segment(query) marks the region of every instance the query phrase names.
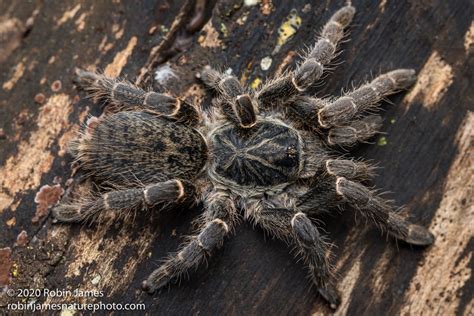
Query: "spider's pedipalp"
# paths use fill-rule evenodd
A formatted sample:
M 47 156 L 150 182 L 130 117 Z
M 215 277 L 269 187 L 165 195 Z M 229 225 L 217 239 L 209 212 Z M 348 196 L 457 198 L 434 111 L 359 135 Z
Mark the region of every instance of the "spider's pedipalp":
M 334 126 L 338 126 L 345 125 L 349 122 L 356 116 L 374 107 L 386 96 L 398 92 L 399 90 L 406 89 L 412 85 L 416 79 L 415 71 L 411 69 L 398 69 L 379 76 L 369 83 L 341 97 L 333 102 L 328 104 L 318 112 L 318 119 L 319 125 L 324 128 L 330 128 Z
M 127 81 L 107 77 L 101 74 L 93 73 L 78 69 L 76 71 L 76 83 L 89 93 L 94 100 L 112 104 L 119 110 L 135 110 L 140 109 L 158 115 L 164 116 L 188 123 L 193 125 L 200 118 L 196 108 L 182 99 L 173 97 L 169 95 L 153 92 L 147 92 Z
M 132 211 L 142 209 L 148 209 L 157 206 L 163 208 L 169 205 L 177 204 L 183 201 L 191 199 L 195 194 L 195 190 L 194 185 L 189 182 L 176 179 L 164 182 L 147 185 L 147 187 L 126 189 L 110 191 L 98 197 L 76 202 L 72 204 L 61 204 L 53 209 L 53 216 L 57 222 L 79 222 L 87 220 L 99 220 L 105 217 L 118 218 L 124 218 Z
M 431 245 L 434 241 L 434 235 L 422 226 L 411 223 L 395 212 L 389 202 L 376 195 L 364 185 L 348 180 L 342 177 L 337 177 L 336 182 L 336 192 L 341 196 L 364 217 L 372 221 L 381 229 L 398 239 L 414 245 L 425 246 Z
M 350 122 L 345 126 L 332 127 L 329 131 L 327 140 L 330 145 L 336 145 L 349 147 L 354 145 L 360 142 L 365 141 L 369 139 L 375 135 L 379 130 L 382 125 L 382 120 L 381 116 L 377 115 L 371 115 L 360 118 L 362 119 Z
M 254 126 L 256 122 L 256 115 L 258 112 L 257 106 L 248 93 L 247 94 L 236 77 L 221 73 L 207 65 L 201 72 L 198 77 L 200 79 L 209 87 L 217 92 L 221 98 L 221 106 L 223 111 L 227 118 L 243 128 L 250 128 Z

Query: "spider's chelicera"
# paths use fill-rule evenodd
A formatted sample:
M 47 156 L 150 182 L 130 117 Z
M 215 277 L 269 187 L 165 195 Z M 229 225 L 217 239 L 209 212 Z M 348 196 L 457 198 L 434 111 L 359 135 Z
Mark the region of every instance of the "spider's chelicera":
M 431 245 L 435 238 L 428 230 L 405 219 L 385 200 L 364 185 L 372 175 L 372 168 L 367 162 L 344 158 L 334 148 L 349 147 L 372 137 L 382 125 L 380 116 L 372 114 L 383 97 L 412 85 L 416 78 L 414 70 L 400 69 L 380 75 L 372 81 L 338 98 L 322 99 L 304 94 L 321 76 L 334 57 L 345 27 L 350 23 L 355 12 L 354 7 L 346 6 L 336 12 L 322 30 L 320 37 L 293 71 L 289 71 L 252 92 L 241 86 L 236 77 L 205 67 L 198 76 L 202 82 L 216 92 L 211 108 L 205 111 L 179 98 L 140 89 L 129 82 L 108 78 L 100 74 L 78 71 L 78 83 L 97 100 L 109 102 L 116 111 L 89 120 L 82 134 L 71 148 L 80 167 L 95 180 L 109 185 L 101 186 L 109 189 L 61 204 L 54 209 L 54 217 L 60 222 L 73 222 L 110 217 L 119 218 L 143 209 L 161 209 L 186 203 L 202 202 L 204 207 L 197 232 L 186 241 L 178 252 L 172 255 L 143 282 L 143 289 L 154 292 L 198 265 L 217 247 L 232 230 L 240 213 L 273 236 L 283 239 L 296 247 L 308 266 L 311 279 L 322 296 L 335 308 L 339 303 L 339 296 L 334 285 L 330 266 L 327 242 L 310 218 L 345 205 L 396 238 L 415 245 Z

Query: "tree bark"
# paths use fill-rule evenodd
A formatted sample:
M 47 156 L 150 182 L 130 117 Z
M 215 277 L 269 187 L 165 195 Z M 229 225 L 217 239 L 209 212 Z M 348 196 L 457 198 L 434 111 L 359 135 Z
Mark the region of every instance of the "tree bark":
M 200 208 L 176 210 L 123 225 L 54 225 L 49 214 L 51 207 L 74 187 L 68 144 L 88 115 L 97 115 L 102 110 L 76 90 L 72 82 L 75 67 L 92 70 L 100 69 L 110 76 L 121 76 L 158 91 L 170 90 L 204 106 L 210 104 L 210 96 L 195 78 L 195 73 L 207 63 L 231 70 L 244 83 L 252 87 L 297 62 L 299 51 L 312 44 L 317 31 L 345 1 L 288 1 L 262 0 L 258 5 L 246 6 L 242 0 L 202 1 L 84 1 L 72 0 L 62 2 L 32 1 L 0 1 L 0 285 L 15 289 L 24 288 L 74 289 L 103 291 L 104 297 L 91 298 L 39 296 L 36 302 L 83 303 L 145 303 L 147 314 L 331 314 L 330 310 L 306 278 L 305 266 L 294 259 L 285 244 L 265 237 L 261 230 L 243 222 L 210 261 L 180 283 L 151 297 L 140 290 L 140 283 L 168 253 L 177 250 L 182 238 L 192 231 L 191 222 L 200 212 Z M 387 239 L 375 229 L 355 221 L 350 211 L 325 217 L 325 229 L 333 243 L 334 263 L 343 302 L 335 314 L 473 315 L 473 209 L 474 43 L 474 3 L 468 0 L 394 1 L 353 0 L 357 13 L 337 66 L 314 92 L 319 96 L 341 93 L 342 89 L 361 84 L 375 74 L 397 68 L 415 68 L 419 74 L 417 83 L 409 92 L 396 95 L 382 105 L 385 121 L 382 134 L 374 139 L 374 144 L 360 146 L 354 155 L 377 162 L 380 168 L 374 185 L 388 191 L 398 205 L 405 205 L 412 220 L 428 227 L 436 236 L 435 245 L 423 250 Z M 0 310 L 7 311 L 7 303 L 27 300 L 11 297 L 4 291 L 0 296 Z M 166 80 L 162 76 L 170 69 L 174 75 Z

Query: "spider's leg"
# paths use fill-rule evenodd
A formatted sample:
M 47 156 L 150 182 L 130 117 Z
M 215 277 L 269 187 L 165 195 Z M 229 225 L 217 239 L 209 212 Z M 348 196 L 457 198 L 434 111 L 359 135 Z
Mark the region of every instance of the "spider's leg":
M 103 194 L 94 198 L 89 198 L 79 201 L 61 204 L 53 209 L 53 217 L 59 222 L 75 222 L 101 220 L 103 216 L 115 218 L 123 218 L 137 210 L 151 208 L 156 206 L 160 207 L 175 203 L 180 203 L 193 197 L 195 193 L 194 185 L 187 181 L 175 180 L 169 180 L 169 181 L 151 184 L 141 188 L 134 188 L 111 191 Z
M 318 289 L 319 293 L 327 300 L 332 308 L 337 308 L 340 302 L 338 291 L 332 282 L 332 275 L 326 252 L 328 251 L 327 244 L 324 239 L 308 217 L 304 213 L 286 209 L 276 209 L 268 208 L 255 213 L 254 216 L 255 220 L 260 226 L 271 234 L 295 245 L 299 255 L 303 257 L 309 269 L 311 279 Z
M 270 82 L 264 86 L 257 94 L 257 98 L 261 105 L 266 106 L 272 105 L 276 100 L 287 99 L 306 90 L 320 78 L 327 65 L 329 65 L 336 54 L 337 47 L 344 34 L 344 30 L 350 23 L 355 13 L 355 8 L 351 6 L 346 6 L 336 11 L 323 28 L 320 36 L 314 45 L 305 56 L 303 60 L 295 70 L 276 80 Z
M 236 213 L 235 207 L 227 195 L 218 192 L 213 194 L 206 199 L 206 203 L 205 210 L 202 217 L 202 223 L 200 228 L 197 233 L 189 238 L 182 246 L 181 250 L 170 257 L 143 282 L 142 286 L 143 290 L 152 293 L 168 284 L 172 280 L 181 276 L 193 268 L 196 268 L 209 254 L 214 249 L 222 245 L 224 237 L 229 233 L 232 228 L 235 221 Z
M 199 75 L 199 77 L 205 85 L 216 91 L 220 97 L 220 103 L 224 113 L 229 119 L 243 128 L 249 128 L 253 126 L 256 121 L 257 107 L 250 96 L 240 84 L 237 77 L 221 73 L 214 69 L 206 65 Z
M 377 104 L 386 96 L 408 88 L 416 81 L 416 74 L 414 70 L 410 69 L 398 69 L 379 76 L 370 82 L 326 105 L 318 111 L 317 118 L 320 126 L 324 128 L 330 128 L 336 126 L 348 125 L 355 117 L 362 115 L 366 111 L 377 107 Z
M 419 225 L 411 223 L 395 212 L 389 202 L 380 197 L 363 185 L 349 180 L 343 177 L 335 177 L 335 187 L 336 193 L 340 196 L 361 215 L 365 218 L 372 221 L 381 229 L 387 232 L 398 239 L 403 240 L 411 244 L 425 246 L 432 244 L 435 238 L 429 230 Z
M 377 115 L 371 115 L 360 118 L 362 119 L 357 120 L 351 121 L 347 126 L 342 126 L 334 127 L 330 129 L 328 134 L 327 139 L 329 145 L 336 145 L 349 147 L 354 145 L 360 142 L 365 141 L 369 139 L 377 133 L 382 125 L 382 120 L 381 116 Z
M 286 113 L 296 120 L 305 124 L 310 127 L 317 127 L 317 123 L 315 121 L 319 110 L 323 108 L 327 103 L 327 101 L 323 99 L 319 98 L 306 96 L 302 95 L 299 95 L 294 97 L 289 100 L 285 104 Z
M 326 172 L 330 175 L 344 177 L 348 179 L 360 181 L 366 181 L 373 177 L 374 173 L 374 167 L 367 163 L 362 161 L 356 161 L 348 159 L 328 159 L 325 163 Z
M 193 123 L 197 121 L 199 117 L 196 107 L 186 102 L 185 100 L 168 95 L 154 92 L 148 92 L 134 85 L 130 82 L 107 77 L 101 74 L 89 72 L 78 69 L 76 71 L 76 81 L 79 86 L 88 92 L 90 96 L 96 101 L 100 101 L 114 105 L 120 110 L 143 110 L 157 115 L 164 116 L 181 121 L 189 123 Z

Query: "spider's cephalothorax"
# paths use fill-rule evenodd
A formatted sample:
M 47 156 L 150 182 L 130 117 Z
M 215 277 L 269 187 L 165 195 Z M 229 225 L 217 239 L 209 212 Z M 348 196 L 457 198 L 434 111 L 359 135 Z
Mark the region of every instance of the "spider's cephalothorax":
M 301 168 L 302 161 L 301 157 L 301 139 L 297 131 L 287 126 L 282 123 L 262 120 L 254 125 L 253 128 L 244 130 L 232 124 L 227 124 L 216 130 L 210 135 L 213 160 L 211 170 L 217 179 L 222 179 L 222 181 L 253 189 L 264 188 L 275 185 L 289 182 L 296 179 Z
M 349 147 L 372 137 L 381 126 L 381 117 L 373 114 L 384 97 L 412 85 L 416 78 L 414 70 L 400 69 L 380 75 L 370 82 L 338 98 L 320 99 L 305 93 L 321 76 L 334 57 L 344 29 L 350 22 L 355 12 L 354 7 L 346 6 L 335 13 L 323 28 L 320 37 L 296 67 L 251 93 L 235 78 L 207 67 L 198 75 L 202 82 L 218 94 L 210 109 L 205 111 L 170 95 L 144 91 L 130 83 L 83 71 L 78 71 L 78 83 L 97 100 L 109 102 L 116 112 L 89 119 L 81 136 L 71 148 L 78 164 L 92 179 L 105 183 L 101 192 L 80 197 L 70 203 L 65 202 L 54 209 L 53 213 L 57 221 L 70 222 L 99 219 L 110 213 L 117 219 L 139 209 L 161 210 L 172 205 L 202 201 L 204 209 L 197 233 L 187 240 L 179 251 L 170 257 L 144 281 L 143 288 L 149 292 L 155 291 L 199 264 L 216 248 L 231 231 L 241 210 L 245 212 L 245 217 L 275 236 L 293 244 L 308 265 L 311 279 L 322 296 L 335 308 L 340 301 L 331 273 L 327 243 L 311 219 L 322 212 L 346 206 L 396 238 L 415 245 L 430 245 L 435 239 L 428 230 L 408 221 L 397 212 L 390 203 L 364 185 L 372 175 L 371 165 L 339 155 L 336 148 Z

